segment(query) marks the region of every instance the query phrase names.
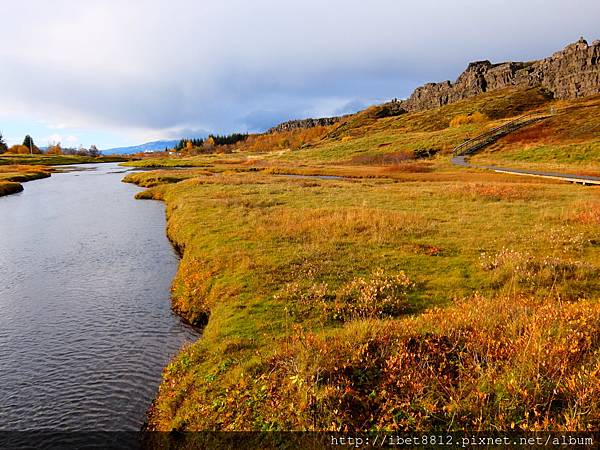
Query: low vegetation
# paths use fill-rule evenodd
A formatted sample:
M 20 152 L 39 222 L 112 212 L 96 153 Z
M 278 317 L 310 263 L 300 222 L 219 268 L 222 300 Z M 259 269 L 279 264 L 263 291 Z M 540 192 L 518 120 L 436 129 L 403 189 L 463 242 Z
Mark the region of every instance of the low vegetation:
M 286 178 L 264 172 L 225 172 L 188 177 L 180 170 L 181 182 L 156 185 L 141 196 L 167 201 L 169 236 L 184 256 L 173 286 L 173 307 L 185 320 L 205 327 L 202 339 L 187 348 L 166 368 L 160 393 L 150 416 L 150 427 L 163 430 L 224 429 L 439 430 L 454 429 L 487 430 L 494 428 L 587 430 L 596 427 L 600 416 L 594 398 L 598 395 L 600 310 L 598 305 L 600 254 L 595 220 L 581 215 L 587 205 L 597 201 L 594 191 L 568 185 L 518 180 L 482 173 L 478 182 L 466 183 L 462 180 L 428 179 L 428 183 L 382 179 L 352 179 Z M 144 184 L 155 177 L 151 172 L 128 175 L 128 181 Z
M 22 191 L 23 187 L 20 183 L 37 179 L 49 177 L 50 173 L 46 170 L 40 167 L 21 165 L 0 165 L 0 196 L 7 195 Z
M 15 193 L 20 192 L 23 190 L 23 186 L 19 183 L 16 182 L 0 181 L 0 197 L 3 196 L 9 195 Z
M 121 156 L 101 156 L 97 157 L 74 155 L 67 155 L 23 154 L 17 154 L 5 153 L 0 155 L 0 166 L 5 165 L 20 165 L 43 166 L 64 165 L 111 162 L 121 162 L 126 161 L 130 158 Z
M 572 154 L 581 153 L 597 139 L 593 120 L 583 121 L 595 101 L 555 102 L 541 90 L 508 90 L 491 93 L 426 112 L 396 115 L 373 107 L 329 127 L 250 136 L 220 154 L 150 159 L 127 164 L 160 167 L 190 166 L 196 169 L 135 173 L 125 180 L 150 188 L 137 196 L 167 202 L 168 235 L 183 257 L 172 287 L 172 308 L 188 322 L 205 327 L 201 340 L 187 347 L 166 367 L 160 392 L 149 414 L 149 428 L 159 430 L 470 430 L 597 430 L 600 425 L 599 393 L 600 379 L 600 205 L 597 189 L 455 167 L 448 162 L 452 148 L 468 138 L 529 111 L 562 111 L 554 117 L 502 138 L 480 157 L 508 155 L 526 140 L 573 148 Z
M 504 137 L 473 158 L 474 163 L 501 165 L 507 167 L 529 168 L 541 170 L 558 171 L 600 176 L 600 95 L 576 101 L 564 102 L 555 102 L 553 108 L 556 113 L 550 118 L 519 130 Z

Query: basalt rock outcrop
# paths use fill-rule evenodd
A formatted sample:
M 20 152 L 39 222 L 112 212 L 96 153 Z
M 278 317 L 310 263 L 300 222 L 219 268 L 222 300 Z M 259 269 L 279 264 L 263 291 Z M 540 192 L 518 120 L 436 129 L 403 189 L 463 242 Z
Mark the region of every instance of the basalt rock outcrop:
M 590 46 L 583 38 L 542 60 L 531 62 L 510 62 L 494 64 L 489 61 L 479 61 L 471 63 L 455 82 L 446 81 L 439 83 L 429 83 L 416 89 L 409 98 L 400 103 L 406 111 L 418 111 L 435 108 L 483 93 L 512 86 L 528 88 L 540 86 L 559 99 L 572 99 L 596 94 L 600 94 L 600 41 L 594 41 Z
M 344 116 L 338 116 L 340 117 L 312 118 L 297 120 L 293 120 L 282 123 L 268 130 L 268 133 L 280 132 L 296 130 L 296 129 L 309 128 L 320 126 L 327 126 L 332 125 L 340 121 Z
M 526 88 L 541 87 L 556 99 L 571 99 L 600 94 L 600 40 L 596 40 L 590 46 L 582 37 L 580 40 L 542 60 L 530 62 L 509 62 L 494 64 L 487 60 L 470 63 L 467 68 L 454 83 L 447 81 L 436 83 L 429 83 L 417 88 L 408 99 L 389 102 L 379 106 L 382 117 L 436 108 L 484 93 L 509 87 L 521 87 Z M 333 125 L 341 120 L 346 116 L 314 119 L 295 120 L 283 123 L 270 129 L 269 132 L 289 131 L 301 128 Z

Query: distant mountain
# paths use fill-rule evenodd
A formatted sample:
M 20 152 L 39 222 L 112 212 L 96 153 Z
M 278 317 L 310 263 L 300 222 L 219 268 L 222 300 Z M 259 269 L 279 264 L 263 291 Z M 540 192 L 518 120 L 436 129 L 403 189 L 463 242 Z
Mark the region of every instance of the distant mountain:
M 102 153 L 106 155 L 109 154 L 130 154 L 142 152 L 162 151 L 166 148 L 173 148 L 180 140 L 161 140 L 159 141 L 155 141 L 135 146 L 124 147 L 120 147 L 108 149 L 103 149 Z

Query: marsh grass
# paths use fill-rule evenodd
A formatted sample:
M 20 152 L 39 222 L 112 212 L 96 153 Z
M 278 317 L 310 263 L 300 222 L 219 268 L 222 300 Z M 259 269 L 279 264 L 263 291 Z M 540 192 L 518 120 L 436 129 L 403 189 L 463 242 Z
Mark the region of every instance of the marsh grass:
M 295 150 L 282 147 L 282 136 L 259 140 L 262 150 L 161 161 L 161 165 L 191 164 L 203 168 L 196 173 L 140 173 L 127 176 L 127 181 L 154 187 L 137 196 L 166 201 L 169 236 L 183 257 L 173 285 L 172 306 L 187 321 L 205 326 L 202 339 L 186 347 L 165 369 L 160 391 L 149 418 L 150 430 L 398 430 L 417 431 L 480 430 L 597 430 L 600 425 L 600 296 L 600 245 L 597 191 L 571 185 L 453 167 L 447 160 L 452 147 L 467 138 L 522 113 L 558 105 L 539 90 L 508 90 L 424 112 L 384 118 L 375 107 L 350 117 Z M 593 138 L 581 120 L 576 118 L 559 141 L 578 138 L 583 146 Z M 415 150 L 436 149 L 434 157 L 414 160 Z M 559 105 L 573 107 L 567 114 L 580 114 L 578 101 Z M 480 111 L 477 120 L 451 120 Z M 535 132 L 521 138 L 536 141 Z M 552 133 L 539 133 L 545 140 Z
M 0 156 L 0 166 L 5 165 L 19 165 L 42 166 L 63 165 L 92 163 L 115 162 L 128 161 L 131 158 L 124 156 L 110 156 L 92 157 L 72 155 L 18 155 L 5 153 Z
M 588 429 L 598 423 L 595 384 L 598 378 L 598 305 L 600 253 L 593 243 L 597 224 L 578 215 L 596 201 L 593 191 L 570 185 L 547 183 L 524 183 L 509 177 L 486 178 L 494 183 L 466 182 L 470 175 L 441 168 L 424 176 L 453 175 L 430 183 L 365 178 L 335 180 L 287 178 L 264 172 L 222 172 L 217 175 L 201 175 L 174 183 L 167 179 L 143 195 L 167 201 L 168 235 L 184 255 L 173 285 L 173 306 L 188 322 L 205 325 L 203 339 L 186 348 L 168 367 L 150 422 L 153 429 L 334 429 L 338 430 L 391 429 L 550 429 Z M 141 173 L 128 176 L 129 181 L 140 181 L 153 175 Z
M 20 192 L 23 190 L 23 186 L 19 183 L 16 182 L 0 181 L 0 196 L 10 195 L 11 194 L 15 193 Z
M 50 173 L 46 170 L 39 167 L 23 165 L 0 165 L 0 196 L 7 195 L 19 192 L 23 190 L 23 187 L 20 183 L 43 178 L 49 177 Z

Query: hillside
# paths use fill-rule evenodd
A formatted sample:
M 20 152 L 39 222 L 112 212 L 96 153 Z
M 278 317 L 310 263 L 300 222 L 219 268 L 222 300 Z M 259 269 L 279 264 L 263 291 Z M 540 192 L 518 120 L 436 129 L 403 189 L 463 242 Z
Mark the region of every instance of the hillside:
M 157 430 L 453 430 L 595 430 L 600 422 L 598 405 L 600 330 L 600 254 L 596 233 L 600 218 L 597 191 L 570 185 L 452 167 L 448 161 L 452 148 L 469 136 L 529 111 L 546 111 L 558 103 L 542 89 L 507 88 L 456 102 L 437 109 L 386 117 L 384 107 L 374 107 L 332 125 L 256 136 L 239 145 L 234 152 L 155 161 L 151 164 L 199 166 L 198 170 L 167 170 L 129 175 L 125 180 L 151 188 L 138 196 L 166 201 L 169 237 L 184 256 L 173 284 L 172 308 L 187 321 L 203 327 L 202 339 L 183 350 L 166 368 L 159 395 L 149 414 L 149 428 Z M 562 107 L 573 107 L 573 125 L 579 106 L 590 99 L 561 101 Z M 595 133 L 580 129 L 579 138 L 591 139 Z M 574 132 L 565 129 L 562 139 L 575 139 Z
M 183 256 L 172 290 L 172 308 L 186 321 L 203 327 L 203 338 L 183 350 L 165 369 L 160 391 L 148 417 L 152 430 L 329 430 L 347 432 L 371 430 L 506 431 L 597 430 L 600 425 L 600 369 L 600 248 L 597 235 L 600 207 L 597 189 L 552 181 L 453 166 L 449 161 L 454 147 L 469 138 L 528 113 L 542 113 L 549 117 L 503 137 L 472 159 L 515 164 L 561 164 L 564 170 L 597 171 L 600 152 L 598 141 L 599 95 L 563 99 L 546 87 L 509 84 L 421 110 L 405 111 L 401 102 L 379 105 L 334 121 L 309 127 L 290 125 L 270 133 L 254 135 L 219 153 L 132 162 L 128 165 L 164 166 L 163 170 L 128 175 L 125 180 L 150 188 L 137 198 L 162 200 L 167 204 L 168 234 Z M 169 166 L 197 166 L 191 170 L 168 170 Z
M 590 45 L 582 38 L 576 42 L 568 45 L 563 50 L 555 52 L 552 56 L 539 61 L 494 63 L 486 60 L 469 63 L 465 71 L 461 73 L 455 82 L 447 81 L 436 83 L 428 83 L 418 88 L 405 100 L 395 100 L 381 106 L 387 110 L 383 115 L 398 115 L 408 112 L 415 112 L 433 109 L 486 93 L 513 87 L 521 89 L 540 88 L 549 96 L 556 99 L 572 99 L 600 94 L 600 40 L 595 41 Z M 301 128 L 332 125 L 342 121 L 349 116 L 314 119 L 306 119 L 289 121 L 270 128 L 267 133 L 290 131 Z
M 549 118 L 504 137 L 478 154 L 473 159 L 474 163 L 501 165 L 505 167 L 512 167 L 550 170 L 589 175 L 600 175 L 600 94 L 575 101 L 553 103 L 555 113 Z

